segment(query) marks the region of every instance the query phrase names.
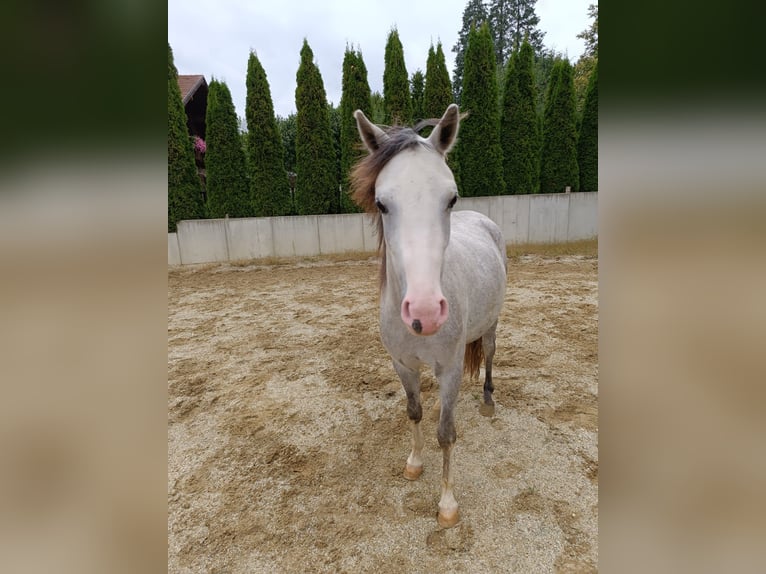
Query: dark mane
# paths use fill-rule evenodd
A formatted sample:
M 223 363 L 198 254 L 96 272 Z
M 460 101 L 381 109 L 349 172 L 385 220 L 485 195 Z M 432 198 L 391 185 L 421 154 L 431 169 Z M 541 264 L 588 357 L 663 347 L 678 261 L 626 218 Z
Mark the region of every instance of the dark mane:
M 382 221 L 375 203 L 376 192 L 375 186 L 378 175 L 391 159 L 403 150 L 419 145 L 430 148 L 430 143 L 418 136 L 417 131 L 424 125 L 434 125 L 429 123 L 421 122 L 414 128 L 395 126 L 385 130 L 388 137 L 376 150 L 360 160 L 352 169 L 350 174 L 351 196 L 355 203 L 371 216 L 375 225 L 378 241 L 378 250 L 381 258 L 380 279 L 381 288 L 385 283 L 386 275 L 386 255 Z

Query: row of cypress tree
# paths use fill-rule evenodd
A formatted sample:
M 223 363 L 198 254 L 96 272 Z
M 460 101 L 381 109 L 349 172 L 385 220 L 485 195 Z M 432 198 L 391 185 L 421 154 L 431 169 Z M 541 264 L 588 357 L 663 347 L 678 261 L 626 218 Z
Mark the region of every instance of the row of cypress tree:
M 460 177 L 460 193 L 465 196 L 564 192 L 567 187 L 572 191 L 596 191 L 598 186 L 597 175 L 597 67 L 592 74 L 582 118 L 577 120 L 572 66 L 566 58 L 558 59 L 553 66 L 549 80 L 542 117 L 538 117 L 533 47 L 526 40 L 513 52 L 506 65 L 503 76 L 504 84 L 499 106 L 495 53 L 488 24 L 484 22 L 479 28 L 472 27 L 468 35 L 462 82 L 462 109 L 470 114 L 462 123 L 456 154 Z
M 195 164 L 193 147 L 188 131 L 185 111 L 178 82 L 178 73 L 173 61 L 173 52 L 168 44 L 168 232 L 176 231 L 176 223 L 181 220 L 204 217 L 205 212 L 201 194 L 200 183 Z
M 349 192 L 349 176 L 351 168 L 363 154 L 362 148 L 358 145 L 359 137 L 353 112 L 358 109 L 362 110 L 368 117 L 372 117 L 371 93 L 367 76 L 367 70 L 361 52 L 348 46 L 344 54 L 342 80 L 342 93 L 340 105 L 341 119 L 340 147 L 341 151 L 340 163 L 342 180 L 341 187 L 344 192 L 340 194 L 342 212 L 347 213 L 358 211 L 356 204 L 352 201 Z
M 171 48 L 168 44 L 168 231 L 175 231 L 178 220 L 206 217 L 218 218 L 228 216 L 237 217 L 287 215 L 295 212 L 285 169 L 281 137 L 278 129 L 266 74 L 256 55 L 252 51 L 248 59 L 246 117 L 248 129 L 244 142 L 240 135 L 239 125 L 230 91 L 225 82 L 212 78 L 208 87 L 206 118 L 206 201 L 203 202 L 202 186 L 196 167 Z
M 243 142 L 229 89 L 224 81 L 210 80 L 207 113 L 207 203 L 203 204 L 170 45 L 168 87 L 169 130 L 168 135 L 168 229 L 173 231 L 178 220 L 205 217 L 235 217 L 356 212 L 357 208 L 348 198 L 348 172 L 362 152 L 352 111 L 360 108 L 375 122 L 389 125 L 414 123 L 423 118 L 439 118 L 454 97 L 441 43 L 429 48 L 425 76 L 419 69 L 409 78 L 402 46 L 395 28 L 388 35 L 382 97 L 371 92 L 361 51 L 347 46 L 343 62 L 342 96 L 339 109 L 328 105 L 322 78 L 308 42 L 304 39 L 296 81 L 296 112 L 289 123 L 281 119 L 282 131 L 294 129 L 294 149 L 286 148 L 275 116 L 267 76 L 255 53 L 248 56 L 246 117 L 247 129 Z M 591 77 L 582 118 L 576 123 L 571 65 L 564 59 L 555 63 L 548 86 L 543 117 L 537 115 L 532 49 L 527 41 L 511 56 L 505 70 L 500 101 L 494 49 L 487 23 L 470 31 L 465 55 L 461 110 L 469 113 L 462 123 L 458 144 L 448 159 L 463 196 L 561 192 L 567 184 L 573 190 L 597 190 L 597 66 Z M 295 170 L 293 194 L 285 166 L 286 157 Z

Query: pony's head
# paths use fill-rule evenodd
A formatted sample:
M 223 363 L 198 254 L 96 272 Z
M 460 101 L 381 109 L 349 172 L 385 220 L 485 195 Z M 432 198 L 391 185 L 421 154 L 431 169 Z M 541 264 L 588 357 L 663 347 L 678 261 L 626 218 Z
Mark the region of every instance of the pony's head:
M 455 179 L 444 158 L 456 141 L 460 117 L 457 105 L 451 103 L 427 139 L 410 128 L 391 128 L 387 132 L 370 122 L 360 110 L 354 112 L 360 136 L 370 154 L 357 165 L 352 175 L 355 201 L 374 215 L 379 225 L 381 249 L 402 288 L 401 318 L 411 332 L 422 335 L 434 335 L 448 318 L 449 305 L 441 290 L 441 277 L 445 250 L 450 238 L 450 212 L 458 197 Z

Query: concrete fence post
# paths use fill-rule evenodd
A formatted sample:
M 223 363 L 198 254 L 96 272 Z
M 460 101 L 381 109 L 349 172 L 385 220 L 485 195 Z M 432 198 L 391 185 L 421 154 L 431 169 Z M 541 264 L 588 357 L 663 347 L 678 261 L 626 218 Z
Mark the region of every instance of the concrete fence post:
M 228 213 L 225 214 L 224 229 L 225 238 L 226 252 L 226 260 L 231 261 L 230 253 L 229 224 L 229 217 Z

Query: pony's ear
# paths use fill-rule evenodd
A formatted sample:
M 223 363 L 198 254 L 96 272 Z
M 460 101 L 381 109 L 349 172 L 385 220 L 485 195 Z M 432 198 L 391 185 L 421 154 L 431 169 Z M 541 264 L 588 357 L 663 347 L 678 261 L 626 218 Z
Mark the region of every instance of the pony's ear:
M 457 105 L 453 103 L 449 105 L 439 122 L 430 135 L 428 139 L 435 149 L 443 155 L 446 155 L 454 145 L 458 131 L 460 118 L 459 110 Z
M 389 137 L 383 130 L 368 120 L 368 119 L 361 110 L 356 110 L 353 114 L 356 120 L 359 133 L 362 140 L 365 145 L 370 152 L 375 152 Z

